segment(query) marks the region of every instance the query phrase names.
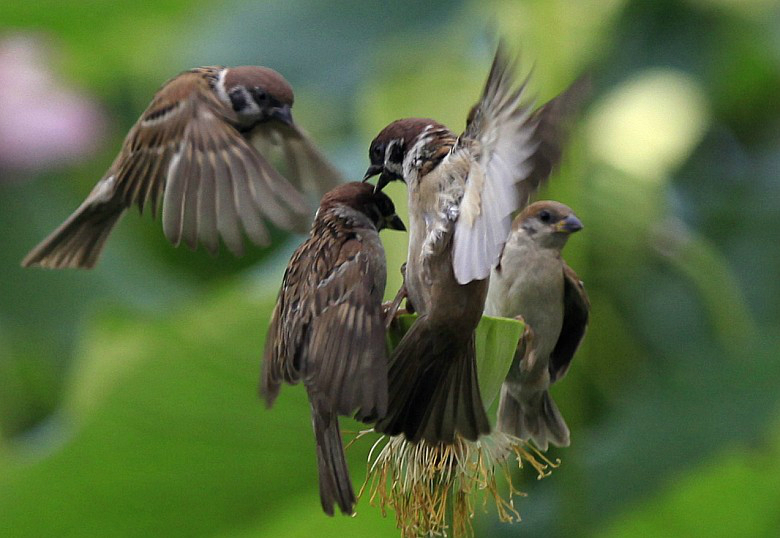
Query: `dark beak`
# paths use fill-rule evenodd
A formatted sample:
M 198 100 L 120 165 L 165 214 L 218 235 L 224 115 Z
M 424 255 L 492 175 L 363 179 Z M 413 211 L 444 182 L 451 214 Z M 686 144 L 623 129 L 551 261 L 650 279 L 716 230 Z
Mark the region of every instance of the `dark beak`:
M 371 164 L 368 168 L 364 176 L 362 181 L 364 182 L 371 178 L 371 177 L 375 176 L 383 171 L 383 165 Z
M 564 219 L 560 221 L 556 224 L 556 231 L 566 233 L 573 233 L 578 231 L 583 228 L 583 224 L 574 214 L 570 214 Z
M 393 214 L 385 219 L 385 228 L 389 229 L 402 231 L 406 231 L 406 228 L 403 222 L 397 214 Z
M 383 170 L 377 181 L 375 192 L 379 192 L 389 183 L 396 180 L 400 180 L 403 181 L 403 178 L 386 170 Z
M 291 111 L 291 107 L 288 105 L 282 105 L 284 106 L 273 108 L 270 115 L 270 116 L 275 119 L 288 126 L 293 127 L 293 120 Z

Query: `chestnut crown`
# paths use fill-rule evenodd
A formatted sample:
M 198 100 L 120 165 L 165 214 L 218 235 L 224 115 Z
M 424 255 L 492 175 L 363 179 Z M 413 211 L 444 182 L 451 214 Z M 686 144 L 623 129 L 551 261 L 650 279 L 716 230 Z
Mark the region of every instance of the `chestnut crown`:
M 249 123 L 256 123 L 274 119 L 288 125 L 292 125 L 291 109 L 294 99 L 292 87 L 279 73 L 267 67 L 255 66 L 240 66 L 227 69 L 224 79 L 224 89 L 234 111 Z
M 380 173 L 380 178 L 377 184 L 377 190 L 381 190 L 389 181 L 398 180 L 403 180 L 403 161 L 407 152 L 422 133 L 427 129 L 446 128 L 441 124 L 430 118 L 403 118 L 395 121 L 386 126 L 373 140 L 369 148 L 370 165 L 364 177 L 364 181 Z
M 583 225 L 571 208 L 566 205 L 556 201 L 538 201 L 526 207 L 516 218 L 512 227 L 513 231 L 521 229 L 527 233 L 536 241 L 545 246 L 556 248 L 562 248 L 569 235 L 582 229 Z
M 404 231 L 406 229 L 401 219 L 397 216 L 393 202 L 385 193 L 375 190 L 372 185 L 360 182 L 350 182 L 336 187 L 324 195 L 320 204 L 319 213 L 323 214 L 327 211 L 340 206 L 345 206 L 365 214 L 375 226 L 378 231 L 386 228 Z

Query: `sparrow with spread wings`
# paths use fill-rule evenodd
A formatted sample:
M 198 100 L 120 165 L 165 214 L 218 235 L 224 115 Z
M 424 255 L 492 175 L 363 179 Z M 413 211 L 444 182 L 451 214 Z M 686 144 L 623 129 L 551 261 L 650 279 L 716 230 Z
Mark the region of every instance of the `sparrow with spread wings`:
M 466 130 L 459 136 L 432 119 L 406 118 L 389 124 L 371 143 L 369 154 L 371 164 L 364 179 L 380 174 L 377 189 L 398 178 L 407 184 L 409 211 L 409 246 L 405 277 L 407 300 L 420 316 L 390 357 L 388 414 L 374 426 L 378 431 L 393 435 L 404 434 L 411 442 L 450 443 L 457 434 L 472 441 L 491 429 L 481 400 L 476 371 L 474 331 L 482 316 L 491 268 L 496 264 L 510 229 L 512 214 L 523 207 L 560 158 L 565 120 L 583 95 L 585 83 L 580 82 L 536 111 L 523 103 L 525 84 L 514 88 L 516 66 L 508 57 L 503 46 L 499 45 L 481 98 L 468 115 Z
M 501 390 L 498 412 L 497 429 L 525 440 L 533 439 L 538 448 L 546 450 L 550 442 L 558 446 L 569 446 L 570 431 L 549 392 L 549 387 L 565 375 L 585 334 L 589 316 L 590 303 L 582 281 L 561 257 L 561 252 L 571 234 L 583 229 L 582 223 L 568 206 L 555 201 L 541 201 L 530 205 L 516 218 L 498 264 L 492 271 L 485 309 L 487 316 L 522 317 L 526 324 L 528 337 L 518 350 Z
M 89 268 L 94 266 L 114 225 L 129 207 L 136 204 L 141 212 L 149 204 L 154 215 L 161 200 L 164 234 L 174 245 L 184 243 L 194 250 L 200 242 L 212 255 L 218 251 L 220 237 L 232 253 L 242 255 L 244 247 L 242 230 L 254 244 L 262 246 L 269 244 L 268 220 L 281 229 L 304 232 L 310 222 L 312 208 L 301 192 L 323 193 L 341 182 L 341 177 L 316 148 L 308 136 L 292 120 L 293 91 L 289 84 L 279 73 L 265 67 L 244 66 L 240 67 L 203 67 L 184 72 L 164 84 L 126 137 L 118 155 L 104 176 L 73 214 L 25 257 L 21 265 L 54 268 L 74 267 Z M 285 176 L 281 175 L 258 149 L 271 143 L 279 147 L 286 163 Z
M 378 232 L 384 228 L 405 230 L 389 197 L 366 183 L 345 183 L 328 193 L 323 198 L 308 239 L 294 253 L 287 268 L 267 336 L 261 381 L 261 392 L 270 408 L 278 394 L 282 382 L 294 384 L 302 381 L 308 393 L 316 441 L 321 502 L 324 511 L 332 516 L 334 502 L 344 514 L 352 514 L 356 499 L 349 476 L 338 425 L 338 415 L 353 416 L 365 422 L 371 422 L 384 415 L 387 407 L 387 355 L 382 300 L 386 282 L 385 256 Z

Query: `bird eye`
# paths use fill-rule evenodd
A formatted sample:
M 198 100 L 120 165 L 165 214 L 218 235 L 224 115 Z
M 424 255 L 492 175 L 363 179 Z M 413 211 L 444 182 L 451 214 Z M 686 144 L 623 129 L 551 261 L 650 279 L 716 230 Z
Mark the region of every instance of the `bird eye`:
M 253 95 L 256 102 L 261 103 L 265 102 L 268 100 L 268 96 L 267 92 L 260 88 L 255 88 L 253 92 L 254 95 Z
M 382 146 L 378 144 L 378 145 L 373 146 L 372 150 L 371 151 L 372 155 L 371 156 L 373 160 L 379 160 L 384 156 L 382 155 L 383 151 Z
M 544 210 L 539 213 L 539 219 L 543 222 L 548 224 L 551 220 L 551 215 L 549 211 L 545 210 Z

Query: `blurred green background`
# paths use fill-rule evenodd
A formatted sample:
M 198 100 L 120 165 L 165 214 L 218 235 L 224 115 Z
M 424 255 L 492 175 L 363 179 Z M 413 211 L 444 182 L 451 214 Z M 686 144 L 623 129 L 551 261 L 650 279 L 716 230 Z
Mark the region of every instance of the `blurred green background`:
M 278 236 L 277 247 L 239 259 L 169 248 L 156 222 L 132 212 L 121 221 L 95 271 L 53 271 L 19 268 L 21 257 L 74 209 L 109 165 L 126 133 L 164 79 L 192 66 L 258 64 L 279 69 L 296 89 L 295 116 L 350 178 L 360 178 L 367 164 L 367 143 L 387 122 L 406 115 L 431 116 L 459 130 L 486 76 L 497 33 L 521 51 L 541 103 L 588 69 L 595 83 L 561 167 L 544 195 L 572 205 L 587 227 L 568 245 L 565 256 L 586 282 L 593 305 L 591 328 L 567 378 L 553 392 L 572 430 L 572 447 L 550 451 L 563 465 L 538 483 L 530 470 L 517 475 L 528 496 L 516 502 L 524 522 L 505 526 L 490 512 L 476 517 L 476 536 L 780 536 L 780 108 L 780 9 L 774 0 L 398 1 L 359 0 L 270 2 L 177 0 L 7 1 L 0 3 L 0 316 L 0 537 L 70 536 L 397 536 L 392 515 L 386 519 L 363 498 L 356 518 L 328 518 L 320 512 L 310 420 L 303 388 L 286 388 L 271 412 L 256 399 L 256 381 L 267 322 L 287 258 L 302 238 Z M 389 296 L 394 293 L 405 246 L 401 234 L 383 233 L 390 256 Z M 348 449 L 353 480 L 361 484 L 370 438 Z M 404 207 L 405 188 L 394 184 L 388 192 Z

